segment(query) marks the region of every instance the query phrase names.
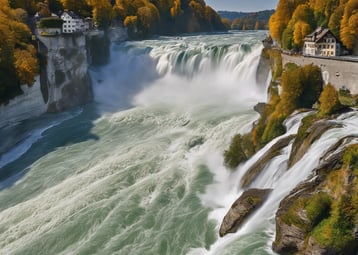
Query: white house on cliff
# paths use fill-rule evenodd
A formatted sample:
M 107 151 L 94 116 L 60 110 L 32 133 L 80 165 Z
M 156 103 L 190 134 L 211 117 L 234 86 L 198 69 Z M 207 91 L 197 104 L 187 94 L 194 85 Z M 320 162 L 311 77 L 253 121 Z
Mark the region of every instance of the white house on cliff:
M 324 56 L 328 57 L 341 55 L 343 48 L 342 44 L 333 34 L 330 30 L 326 28 L 324 29 L 319 27 L 312 33 L 306 36 L 304 40 L 303 53 L 304 55 L 313 56 Z
M 86 22 L 80 17 L 73 12 L 71 11 L 65 11 L 61 16 L 62 21 L 63 19 L 62 32 L 65 33 L 74 33 L 87 31 L 89 28 L 89 22 Z

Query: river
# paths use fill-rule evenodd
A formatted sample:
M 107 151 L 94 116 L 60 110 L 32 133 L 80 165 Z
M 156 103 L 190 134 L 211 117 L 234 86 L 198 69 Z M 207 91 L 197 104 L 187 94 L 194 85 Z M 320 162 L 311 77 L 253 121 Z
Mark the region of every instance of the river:
M 294 166 L 292 171 L 286 172 L 289 147 L 284 149 L 281 155 L 272 160 L 268 170 L 251 187 L 275 188 L 268 201 L 238 233 L 219 239 L 218 230 L 222 219 L 231 205 L 242 192 L 239 185 L 241 176 L 253 161 L 270 146 L 264 148 L 258 155 L 234 172 L 227 170 L 223 165 L 223 154 L 234 134 L 248 132 L 259 115 L 252 110 L 256 103 L 266 101 L 267 82 L 260 84 L 256 82 L 256 72 L 262 47 L 261 42 L 266 36 L 266 31 L 166 37 L 111 45 L 111 58 L 108 65 L 91 69 L 90 73 L 93 83 L 95 102 L 82 108 L 56 115 L 47 115 L 22 123 L 21 133 L 25 133 L 23 141 L 0 157 L 0 254 L 109 254 L 134 255 L 221 254 L 272 254 L 271 245 L 274 238 L 274 214 L 280 200 L 300 181 L 305 179 L 319 159 L 320 153 L 310 153 Z M 326 148 L 344 134 L 357 132 L 357 114 L 348 114 L 340 120 L 345 123 L 344 128 L 330 130 L 311 150 L 318 151 Z M 287 125 L 290 133 L 297 132 L 300 116 L 291 118 Z

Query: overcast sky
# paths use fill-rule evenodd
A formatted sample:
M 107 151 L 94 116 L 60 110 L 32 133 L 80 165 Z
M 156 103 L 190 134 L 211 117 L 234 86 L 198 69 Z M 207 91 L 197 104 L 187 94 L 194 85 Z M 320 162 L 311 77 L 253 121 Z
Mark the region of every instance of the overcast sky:
M 278 2 L 278 0 L 205 0 L 206 4 L 209 5 L 216 10 L 239 11 L 254 11 L 270 9 L 275 9 Z

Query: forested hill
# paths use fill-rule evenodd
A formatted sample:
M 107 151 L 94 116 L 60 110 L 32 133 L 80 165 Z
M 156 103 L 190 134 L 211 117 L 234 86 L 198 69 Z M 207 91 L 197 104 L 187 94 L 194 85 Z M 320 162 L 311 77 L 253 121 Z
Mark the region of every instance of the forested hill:
M 114 21 L 121 21 L 129 30 L 130 36 L 137 38 L 141 38 L 153 34 L 169 34 L 199 32 L 206 32 L 225 29 L 218 14 L 202 0 L 48 0 L 45 2 L 42 0 L 30 0 L 26 1 L 20 0 L 10 0 L 10 6 L 15 9 L 20 8 L 25 9 L 29 15 L 33 15 L 36 11 L 41 10 L 41 14 L 47 15 L 51 14 L 50 12 L 58 13 L 66 9 L 70 10 L 83 17 L 92 16 L 97 25 L 102 28 L 106 28 Z
M 265 11 L 253 12 L 242 12 L 222 11 L 218 11 L 219 15 L 223 18 L 223 20 L 227 26 L 231 29 L 236 30 L 247 30 L 268 29 L 268 22 L 270 18 L 270 17 L 274 12 L 274 10 L 263 10 Z
M 254 16 L 258 18 L 257 19 L 261 20 L 268 21 L 270 17 L 275 11 L 276 10 L 263 10 L 265 11 L 253 12 L 244 12 L 226 11 L 218 11 L 218 14 L 223 18 L 227 18 L 231 20 L 232 21 L 238 18 L 245 18 L 250 16 Z
M 338 39 L 339 37 L 343 43 L 348 49 L 353 50 L 358 47 L 358 0 L 280 0 L 275 13 L 271 16 L 269 24 L 270 32 L 271 36 L 285 49 L 301 48 L 303 44 L 303 40 L 305 36 L 313 31 L 318 27 L 328 27 Z

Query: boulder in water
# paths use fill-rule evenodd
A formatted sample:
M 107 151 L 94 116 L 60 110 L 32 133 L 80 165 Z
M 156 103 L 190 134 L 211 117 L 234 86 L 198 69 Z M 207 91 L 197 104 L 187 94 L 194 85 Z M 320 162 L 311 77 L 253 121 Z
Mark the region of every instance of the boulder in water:
M 242 194 L 234 203 L 229 211 L 224 218 L 220 228 L 219 234 L 222 237 L 229 233 L 235 233 L 248 216 L 250 215 L 257 209 L 261 206 L 268 196 L 272 190 L 270 189 L 249 189 Z

